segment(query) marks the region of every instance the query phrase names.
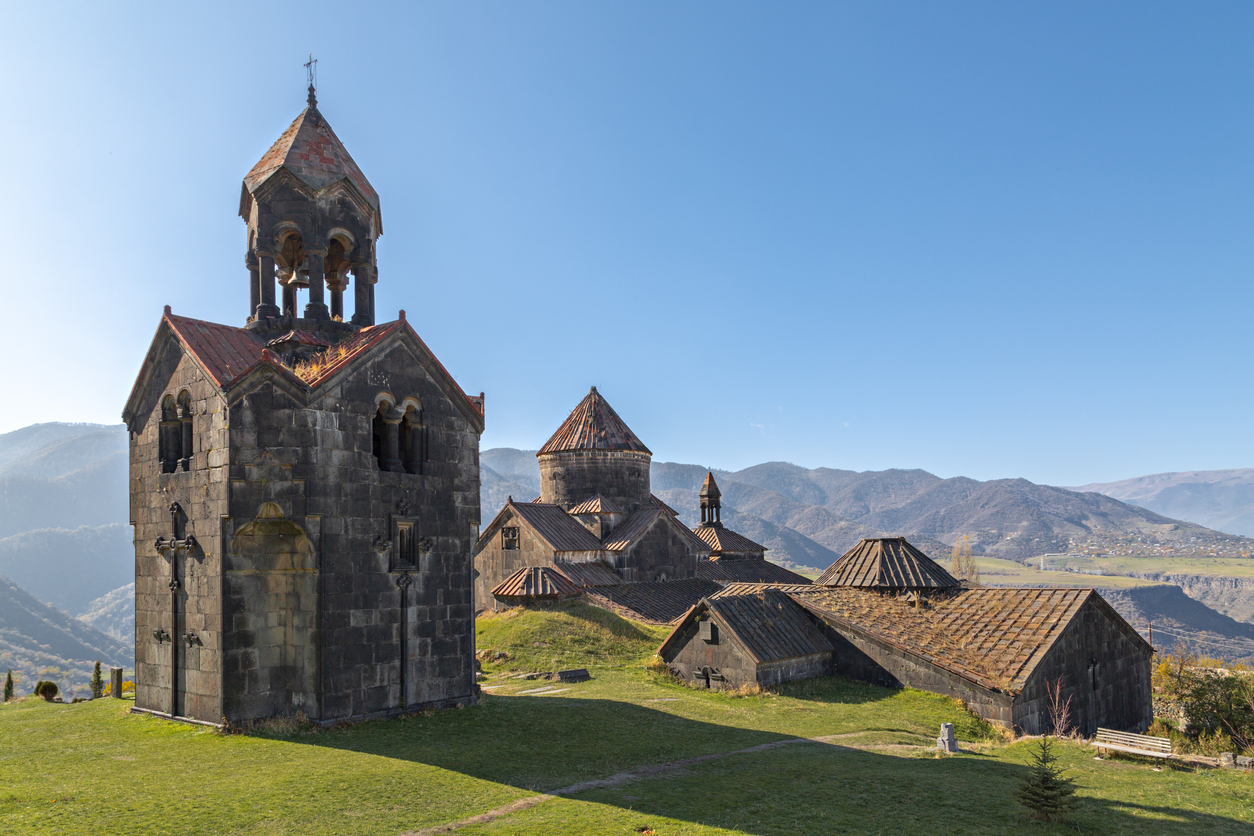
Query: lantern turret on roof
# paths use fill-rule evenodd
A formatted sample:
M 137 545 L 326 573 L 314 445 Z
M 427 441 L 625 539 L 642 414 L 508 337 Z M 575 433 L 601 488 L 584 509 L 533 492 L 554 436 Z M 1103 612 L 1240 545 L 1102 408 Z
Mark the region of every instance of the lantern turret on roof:
M 864 538 L 820 575 L 816 584 L 828 586 L 843 586 L 884 589 L 918 590 L 960 587 L 960 582 L 941 566 L 902 537 Z

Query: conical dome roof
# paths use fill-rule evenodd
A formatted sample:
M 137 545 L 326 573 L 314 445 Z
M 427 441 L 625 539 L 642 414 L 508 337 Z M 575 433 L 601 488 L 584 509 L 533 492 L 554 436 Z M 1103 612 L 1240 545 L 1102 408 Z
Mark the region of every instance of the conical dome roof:
M 712 498 L 721 498 L 721 492 L 718 487 L 711 472 L 707 472 L 707 474 L 699 492 L 699 497 Z
M 828 568 L 816 581 L 818 585 L 908 589 L 959 587 L 959 581 L 932 559 L 901 537 L 887 538 L 865 538 Z
M 644 445 L 593 386 L 588 394 L 575 408 L 553 435 L 538 452 L 538 455 L 562 451 L 589 450 L 635 451 L 651 455 L 651 451 Z
M 348 179 L 369 203 L 377 214 L 380 208 L 379 196 L 317 108 L 312 102 L 293 122 L 244 178 L 245 198 L 241 205 L 241 214 L 248 218 L 243 212 L 249 196 L 281 168 L 285 169 L 318 192 L 342 179 Z

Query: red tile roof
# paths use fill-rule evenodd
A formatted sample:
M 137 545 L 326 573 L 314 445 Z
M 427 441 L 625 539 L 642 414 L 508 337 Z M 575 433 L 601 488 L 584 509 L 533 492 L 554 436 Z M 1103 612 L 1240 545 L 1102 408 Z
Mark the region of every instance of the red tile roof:
M 957 587 L 960 583 L 935 561 L 900 537 L 888 538 L 864 538 L 822 573 L 816 582 L 821 585 L 886 588 L 944 588 Z
M 304 110 L 244 178 L 244 186 L 252 193 L 280 168 L 284 168 L 317 191 L 345 178 L 349 179 L 377 211 L 379 207 L 379 196 L 316 107 L 311 105 Z
M 561 451 L 592 450 L 636 451 L 652 455 L 651 451 L 643 444 L 593 386 L 589 393 L 575 408 L 553 435 L 538 452 L 538 455 Z
M 202 364 L 216 385 L 222 387 L 260 362 L 265 343 L 247 329 L 198 320 L 167 313 L 163 316 L 176 337 L 188 352 Z

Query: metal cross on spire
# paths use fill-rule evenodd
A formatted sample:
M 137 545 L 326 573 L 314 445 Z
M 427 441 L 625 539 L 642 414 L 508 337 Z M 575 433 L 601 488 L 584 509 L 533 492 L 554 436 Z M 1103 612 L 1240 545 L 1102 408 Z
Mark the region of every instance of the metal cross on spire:
M 308 86 L 308 97 L 307 101 L 310 106 L 316 106 L 316 95 L 315 95 L 317 76 L 317 67 L 318 61 L 312 57 L 310 52 L 308 62 L 303 65 L 307 72 Z

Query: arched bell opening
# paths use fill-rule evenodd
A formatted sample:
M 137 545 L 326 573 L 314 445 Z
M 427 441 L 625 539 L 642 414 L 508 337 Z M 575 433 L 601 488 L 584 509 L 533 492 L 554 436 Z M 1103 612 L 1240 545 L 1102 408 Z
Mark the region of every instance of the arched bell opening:
M 303 235 L 297 229 L 289 227 L 280 232 L 277 250 L 274 260 L 282 293 L 281 313 L 285 317 L 296 317 L 298 309 L 298 291 L 309 287 L 309 277 L 308 254 L 305 247 Z
M 402 405 L 404 417 L 399 429 L 399 457 L 403 463 L 405 471 L 412 474 L 422 474 L 424 463 L 427 458 L 427 436 L 422 407 L 416 398 L 407 398 Z
M 337 229 L 332 232 L 329 241 L 324 265 L 327 287 L 330 298 L 330 315 L 333 321 L 344 321 L 348 319 L 344 307 L 345 292 L 349 285 L 349 273 L 352 269 L 351 254 L 355 248 L 355 242 L 351 234 L 341 229 Z

